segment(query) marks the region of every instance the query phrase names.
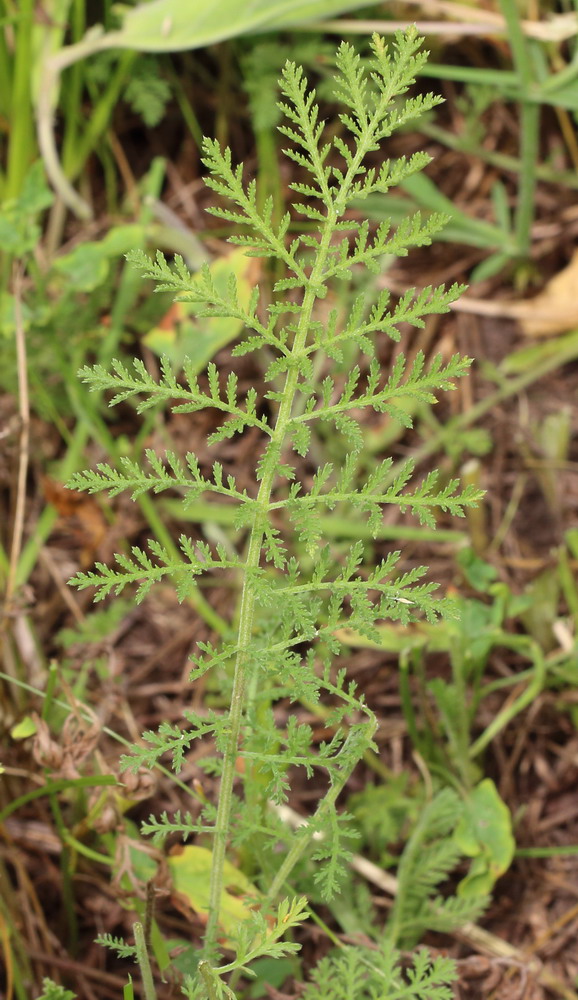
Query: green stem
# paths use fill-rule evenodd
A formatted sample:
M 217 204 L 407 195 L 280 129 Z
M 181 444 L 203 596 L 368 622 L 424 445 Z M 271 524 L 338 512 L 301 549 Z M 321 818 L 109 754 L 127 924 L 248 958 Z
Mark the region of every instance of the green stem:
M 81 788 L 91 788 L 95 787 L 119 785 L 119 779 L 113 775 L 98 775 L 64 779 L 59 779 L 48 783 L 18 797 L 9 802 L 0 813 L 0 823 L 4 822 L 10 815 L 28 803 L 42 797 L 47 796 L 53 798 L 59 793 L 68 789 L 77 790 Z M 0 674 L 0 679 L 6 679 L 6 675 Z M 53 704 L 62 704 L 56 700 Z
M 19 20 L 15 47 L 14 66 L 14 75 L 11 106 L 10 139 L 7 160 L 5 199 L 18 197 L 32 155 L 33 137 L 33 124 L 30 85 L 30 72 L 32 57 L 32 40 L 34 5 L 33 0 L 21 0 L 19 12 Z
M 129 76 L 132 65 L 136 59 L 137 53 L 126 49 L 120 54 L 118 63 L 113 72 L 105 91 L 98 99 L 91 111 L 90 118 L 84 133 L 77 142 L 76 149 L 71 152 L 70 160 L 65 169 L 66 177 L 73 180 L 81 173 L 86 161 L 97 145 L 109 124 L 114 110 L 120 99 Z
M 79 140 L 78 131 L 79 125 L 83 118 L 82 111 L 83 70 L 81 62 L 77 62 L 70 67 L 63 90 L 62 101 L 64 116 L 64 124 L 62 148 L 62 161 L 64 173 L 68 174 L 69 164 L 73 161 Z M 73 0 L 69 16 L 74 42 L 78 42 L 84 34 L 86 14 L 86 6 L 83 0 Z
M 578 845 L 559 845 L 561 846 L 545 847 L 523 848 L 517 848 L 515 852 L 515 857 L 544 858 L 578 855 Z
M 521 23 L 516 0 L 499 0 L 503 15 L 507 25 L 507 32 L 516 71 L 520 82 L 526 90 L 532 85 L 532 70 L 526 40 Z
M 80 841 L 67 830 L 62 830 L 61 834 L 64 844 L 69 848 L 71 852 L 75 852 L 98 864 L 104 865 L 112 868 L 115 864 L 115 857 L 106 855 L 92 849 Z
M 539 139 L 539 129 L 541 109 L 539 105 L 523 101 L 521 105 L 520 120 L 520 130 L 521 136 L 520 155 L 521 165 L 516 214 L 516 234 L 519 253 L 527 257 L 531 244 L 531 230 L 534 217 L 534 211 Z
M 519 697 L 501 710 L 475 742 L 471 744 L 467 756 L 473 761 L 486 746 L 488 746 L 499 732 L 503 729 L 540 694 L 544 686 L 546 677 L 546 662 L 541 650 L 533 640 L 529 640 L 524 636 L 513 636 L 503 639 L 503 646 L 518 650 L 533 660 L 534 666 L 532 681 Z
M 516 218 L 516 231 L 519 254 L 527 256 L 531 240 L 531 230 L 534 214 L 534 201 L 536 182 L 536 171 L 538 156 L 540 105 L 531 101 L 530 97 L 534 83 L 532 67 L 527 40 L 524 36 L 519 14 L 515 0 L 501 0 L 502 12 L 508 26 L 508 35 L 515 67 L 524 97 L 521 101 L 520 126 L 521 141 L 520 152 L 521 167 Z
M 68 948 L 74 957 L 78 949 L 79 932 L 77 914 L 74 895 L 73 878 L 75 867 L 73 861 L 71 848 L 67 840 L 68 833 L 56 795 L 51 794 L 49 798 L 51 810 L 58 833 L 61 840 L 62 848 L 60 856 L 60 867 L 62 880 L 61 887 L 61 893 L 64 911 L 68 928 Z
M 53 661 L 49 664 L 45 696 L 42 708 L 41 716 L 43 721 L 47 721 L 52 705 L 57 682 L 58 682 L 58 665 Z
M 229 735 L 224 755 L 213 851 L 208 921 L 206 934 L 205 953 L 212 956 L 217 940 L 219 914 L 223 887 L 223 875 L 227 839 L 229 831 L 235 766 L 244 711 L 248 666 L 246 650 L 251 640 L 255 607 L 255 592 L 250 573 L 246 573 L 242 592 L 238 625 L 239 647 L 235 665 L 229 720 Z M 277 473 L 276 462 L 270 461 L 261 481 L 257 500 L 260 508 L 252 526 L 246 561 L 247 571 L 259 567 L 264 534 L 263 518 L 267 516 L 274 480 Z M 329 242 L 329 226 L 324 233 L 324 252 L 320 250 L 304 299 L 298 329 L 292 351 L 294 357 L 303 350 L 309 329 L 318 281 L 320 280 Z M 293 366 L 288 372 L 283 399 L 280 406 L 270 446 L 272 453 L 279 456 L 286 436 L 299 376 L 297 368 Z
M 145 938 L 143 926 L 140 922 L 136 922 L 133 926 L 137 960 L 140 970 L 145 1000 L 156 1000 L 157 996 L 152 974 Z
M 295 837 L 293 845 L 290 849 L 270 886 L 263 906 L 264 910 L 272 903 L 282 890 L 291 872 L 308 848 L 311 838 L 304 835 Z M 322 825 L 325 817 L 332 809 L 351 774 L 353 765 L 343 770 L 333 784 L 321 802 L 315 814 L 313 822 L 307 825 L 313 830 Z M 343 745 L 342 753 L 346 753 L 349 736 Z
M 22 551 L 19 561 L 16 582 L 17 587 L 23 587 L 27 581 L 38 560 L 38 554 L 49 536 L 58 515 L 55 509 L 51 506 L 46 506 L 42 513 Z M 64 458 L 58 469 L 58 475 L 61 480 L 66 481 L 77 467 L 85 445 L 89 437 L 88 430 L 83 423 L 78 423 L 75 428 L 74 433 Z

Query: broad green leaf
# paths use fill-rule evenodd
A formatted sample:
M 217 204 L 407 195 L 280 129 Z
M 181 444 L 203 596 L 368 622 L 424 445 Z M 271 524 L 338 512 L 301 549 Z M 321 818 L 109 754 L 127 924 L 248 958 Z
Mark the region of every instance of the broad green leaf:
M 177 230 L 152 224 L 129 223 L 112 227 L 104 237 L 97 241 L 80 244 L 68 253 L 56 259 L 53 264 L 53 270 L 65 278 L 76 291 L 90 292 L 101 286 L 107 278 L 111 261 L 115 260 L 127 254 L 136 247 L 158 247 L 169 251 L 182 253 L 191 267 L 199 267 L 206 259 L 206 255 L 202 247 L 191 233 L 185 240 Z
M 173 969 L 178 971 L 181 975 L 194 977 L 197 970 L 199 958 L 199 953 L 193 946 L 190 941 L 182 938 L 170 938 L 165 940 L 165 944 L 172 957 L 171 962 Z
M 70 253 L 54 262 L 54 270 L 66 278 L 69 283 L 79 292 L 88 292 L 93 291 L 104 283 L 108 275 L 109 267 L 107 256 L 102 247 L 99 243 L 85 243 L 77 246 Z
M 539 370 L 550 361 L 557 359 L 560 366 L 578 357 L 578 330 L 562 336 L 550 338 L 546 341 L 523 348 L 508 355 L 500 364 L 500 374 L 505 375 L 514 375 L 529 371 L 533 368 Z
M 173 880 L 174 890 L 185 897 L 192 909 L 202 917 L 208 917 L 212 860 L 212 853 L 209 849 L 192 845 L 188 845 L 168 857 L 168 864 Z M 250 905 L 254 904 L 259 892 L 243 873 L 229 862 L 225 860 L 224 871 L 224 888 L 221 899 L 220 920 L 222 928 L 227 938 L 235 938 L 240 923 L 250 918 Z
M 144 884 L 154 877 L 158 868 L 157 863 L 149 852 L 149 845 L 141 836 L 139 828 L 135 822 L 123 816 L 122 830 L 128 840 L 128 860 L 124 851 L 118 859 L 117 848 L 117 832 L 102 833 L 102 842 L 109 854 L 117 859 L 119 869 L 116 873 L 122 887 L 129 895 L 126 906 L 130 908 L 130 895 L 133 891 L 134 887 L 131 881 L 131 875 Z M 130 864 L 130 876 L 125 869 L 127 859 Z M 122 801 L 115 796 L 115 802 L 121 806 Z
M 571 553 L 574 558 L 578 559 L 578 528 L 570 528 L 565 534 L 565 539 L 569 549 Z
M 258 1000 L 262 997 L 268 997 L 272 995 L 268 987 L 280 990 L 287 978 L 295 972 L 295 961 L 289 958 L 265 957 L 251 963 L 251 970 L 257 978 L 250 987 L 247 994 L 250 1000 Z
M 148 332 L 143 339 L 146 346 L 159 356 L 167 355 L 175 365 L 180 365 L 186 356 L 197 372 L 201 372 L 214 357 L 217 352 L 239 336 L 243 329 L 243 322 L 236 318 L 225 317 L 195 318 L 193 314 L 194 307 L 186 302 L 177 302 L 171 308 L 161 323 Z M 211 277 L 218 291 L 226 297 L 228 282 L 232 274 L 236 277 L 238 303 L 243 308 L 247 308 L 250 299 L 251 287 L 248 277 L 249 269 L 255 265 L 242 248 L 212 262 L 210 269 Z
M 462 817 L 454 833 L 455 842 L 463 854 L 474 859 L 468 874 L 459 884 L 458 893 L 463 896 L 484 896 L 490 893 L 496 880 L 509 868 L 515 853 L 515 842 L 512 832 L 511 814 L 499 794 L 492 779 L 483 779 L 465 799 Z
M 6 337 L 10 337 L 14 335 L 16 328 L 16 310 L 15 299 L 13 295 L 6 291 L 0 291 L 0 334 Z M 21 313 L 23 326 L 25 330 L 29 327 L 33 315 L 30 309 L 25 303 L 21 303 Z
M 0 206 L 0 245 L 4 253 L 22 257 L 31 252 L 39 241 L 41 234 L 39 215 L 53 203 L 54 196 L 47 186 L 42 161 L 38 160 L 29 169 L 23 181 L 19 196 L 5 201 Z
M 496 579 L 498 574 L 496 568 L 478 556 L 472 548 L 466 548 L 457 553 L 457 560 L 468 583 L 478 591 L 482 593 L 487 592 L 489 587 Z
M 530 635 L 534 638 L 541 648 L 548 652 L 558 647 L 558 642 L 553 632 L 552 626 L 558 615 L 560 588 L 558 566 L 552 566 L 534 578 L 525 589 L 525 595 L 529 596 L 531 600 L 528 608 L 520 616 L 525 627 Z
M 272 0 L 249 0 L 243 4 L 235 0 L 204 0 L 193 5 L 182 0 L 153 0 L 125 10 L 121 30 L 104 37 L 100 43 L 108 41 L 108 47 L 120 47 L 149 52 L 168 52 L 199 48 L 236 36 L 277 30 L 328 17 L 367 6 L 367 0 Z

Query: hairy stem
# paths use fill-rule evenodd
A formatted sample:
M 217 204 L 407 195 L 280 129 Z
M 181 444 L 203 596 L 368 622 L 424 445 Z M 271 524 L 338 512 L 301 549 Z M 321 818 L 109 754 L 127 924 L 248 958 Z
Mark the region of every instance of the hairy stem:
M 140 970 L 145 1000 L 156 1000 L 157 996 L 152 974 L 143 925 L 139 922 L 135 922 L 133 928 L 137 959 Z
M 213 850 L 208 921 L 205 942 L 205 954 L 212 955 L 216 944 L 220 906 L 223 887 L 223 875 L 227 838 L 229 831 L 235 766 L 245 705 L 245 694 L 249 664 L 246 649 L 251 639 L 255 607 L 254 587 L 247 572 L 243 585 L 238 626 L 239 650 L 236 658 L 230 712 L 230 723 L 228 743 L 224 754 Z M 267 517 L 276 472 L 276 463 L 270 462 L 263 475 L 258 494 L 259 505 L 251 532 L 245 565 L 248 570 L 259 567 L 264 533 L 262 517 Z M 319 254 L 304 298 L 298 331 L 291 352 L 297 356 L 303 349 L 308 335 L 318 282 L 321 276 L 329 239 L 328 235 L 324 240 L 324 251 Z M 272 452 L 279 457 L 285 440 L 298 382 L 298 371 L 295 366 L 287 374 L 284 395 L 279 409 L 272 439 Z M 329 235 L 330 229 L 326 225 L 325 232 Z

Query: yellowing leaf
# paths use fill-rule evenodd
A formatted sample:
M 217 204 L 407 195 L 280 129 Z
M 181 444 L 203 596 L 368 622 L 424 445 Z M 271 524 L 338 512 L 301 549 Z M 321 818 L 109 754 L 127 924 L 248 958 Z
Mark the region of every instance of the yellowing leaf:
M 192 363 L 196 372 L 201 372 L 218 351 L 236 339 L 244 328 L 240 319 L 226 317 L 194 318 L 194 307 L 184 301 L 172 305 L 157 327 L 150 330 L 142 340 L 157 355 L 166 354 L 176 364 L 180 364 L 186 356 Z M 216 287 L 223 295 L 227 295 L 227 284 L 232 273 L 236 277 L 238 303 L 244 308 L 248 306 L 251 292 L 250 270 L 255 268 L 255 261 L 247 256 L 242 248 L 214 261 L 209 268 L 212 279 Z
M 203 918 L 208 917 L 209 901 L 210 877 L 212 862 L 212 852 L 205 848 L 192 845 L 184 847 L 169 856 L 168 863 L 175 891 L 185 897 L 191 908 Z M 220 916 L 221 927 L 227 938 L 235 938 L 239 923 L 250 918 L 250 908 L 260 895 L 257 889 L 242 872 L 229 862 L 225 860 L 224 871 L 224 888 L 221 899 Z
M 21 721 L 12 726 L 10 733 L 11 737 L 16 740 L 24 740 L 37 733 L 37 726 L 34 720 L 29 716 L 25 716 Z

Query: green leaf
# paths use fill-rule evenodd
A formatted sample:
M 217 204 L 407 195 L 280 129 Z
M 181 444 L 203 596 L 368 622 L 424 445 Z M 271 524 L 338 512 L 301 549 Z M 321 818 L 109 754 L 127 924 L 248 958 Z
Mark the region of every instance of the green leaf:
M 457 556 L 457 560 L 468 583 L 478 591 L 482 593 L 487 592 L 492 583 L 496 580 L 498 573 L 494 566 L 480 558 L 472 548 L 467 548 L 460 551 Z
M 366 0 L 277 0 L 255 0 L 242 4 L 235 0 L 198 0 L 193 7 L 179 0 L 153 0 L 125 10 L 121 29 L 102 40 L 100 47 L 105 47 L 108 37 L 111 45 L 145 52 L 171 52 L 203 47 L 239 35 L 271 31 L 302 24 L 366 6 Z
M 32 164 L 24 180 L 18 198 L 6 200 L 0 207 L 0 245 L 4 253 L 19 257 L 23 257 L 34 249 L 40 239 L 41 231 L 39 219 L 42 212 L 52 205 L 54 197 L 46 182 L 43 163 L 39 160 Z
M 16 329 L 16 306 L 15 297 L 6 291 L 0 291 L 0 335 L 7 337 L 13 337 Z M 28 306 L 23 301 L 20 305 L 22 324 L 25 331 L 27 330 L 34 315 Z
M 88 292 L 93 291 L 103 285 L 107 277 L 109 269 L 108 257 L 101 243 L 93 243 L 78 244 L 69 254 L 56 260 L 53 265 L 55 272 L 68 280 L 79 292 L 83 291 Z
M 36 1000 L 76 1000 L 76 994 L 51 980 L 51 979 L 47 977 L 43 979 L 42 987 L 43 986 L 42 994 Z
M 499 794 L 492 779 L 483 779 L 466 798 L 463 807 L 463 815 L 454 833 L 455 843 L 463 854 L 474 859 L 468 874 L 458 885 L 458 894 L 469 898 L 488 895 L 499 877 L 509 868 L 515 853 L 515 841 L 513 836 L 511 814 Z
M 251 972 L 257 976 L 256 980 L 250 987 L 247 995 L 252 1000 L 259 1000 L 263 997 L 271 996 L 269 986 L 279 991 L 287 978 L 295 972 L 295 961 L 288 958 L 277 958 L 265 957 L 251 963 Z
M 386 943 L 381 943 L 377 949 L 369 949 L 358 946 L 344 946 L 320 961 L 313 972 L 312 981 L 302 994 L 303 1000 L 385 1000 L 450 1000 L 454 994 L 450 984 L 458 978 L 457 969 L 454 961 L 444 956 L 433 957 L 426 949 L 421 949 L 410 956 L 408 965 L 402 964 L 400 954 Z

